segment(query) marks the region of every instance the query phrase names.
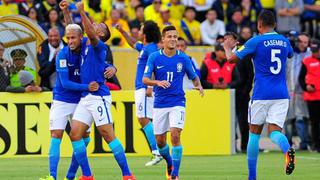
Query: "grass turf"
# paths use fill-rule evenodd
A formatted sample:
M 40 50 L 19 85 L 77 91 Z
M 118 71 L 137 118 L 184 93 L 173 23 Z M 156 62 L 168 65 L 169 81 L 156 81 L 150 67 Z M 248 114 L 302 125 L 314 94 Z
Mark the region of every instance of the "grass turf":
M 246 156 L 243 154 L 236 154 L 238 155 L 226 156 L 184 156 L 182 162 L 180 173 L 180 179 L 185 180 L 246 180 L 247 178 Z M 284 156 L 279 152 L 273 152 L 269 153 L 260 153 L 258 164 L 258 176 L 259 180 L 320 180 L 320 154 L 305 152 L 297 152 L 297 164 L 296 169 L 293 174 L 289 176 L 285 175 L 284 166 Z M 36 180 L 48 174 L 48 163 L 47 158 L 35 158 L 28 157 L 24 158 L 1 158 L 0 163 L 0 180 Z M 159 165 L 151 167 L 145 167 L 144 165 L 149 159 L 149 157 L 139 157 L 129 156 L 128 161 L 131 169 L 135 175 L 137 180 L 165 180 L 165 161 L 161 162 Z M 89 158 L 93 173 L 96 180 L 121 180 L 120 170 L 112 156 L 107 157 L 93 157 Z M 59 166 L 58 180 L 62 180 L 66 173 L 70 162 L 70 158 L 61 158 Z

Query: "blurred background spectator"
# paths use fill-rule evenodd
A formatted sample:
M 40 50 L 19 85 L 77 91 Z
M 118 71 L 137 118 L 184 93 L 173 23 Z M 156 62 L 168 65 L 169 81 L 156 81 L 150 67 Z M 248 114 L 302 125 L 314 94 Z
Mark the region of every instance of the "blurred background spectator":
M 116 46 L 123 47 L 130 47 L 120 32 L 115 28 L 113 27 L 117 24 L 118 24 L 128 33 L 130 33 L 130 29 L 128 24 L 125 20 L 121 18 L 119 10 L 113 9 L 112 9 L 110 13 L 110 18 L 105 22 L 107 26 L 108 26 L 110 30 L 111 36 L 109 40 L 109 44 Z
M 161 4 L 162 4 L 161 0 L 153 0 L 152 4 L 148 5 L 144 10 L 144 14 L 145 20 L 152 20 L 156 22 L 159 21 L 160 17 L 160 12 Z
M 178 27 L 180 26 L 182 31 L 181 34 L 181 35 L 186 41 L 188 45 L 200 45 L 201 39 L 200 28 L 200 24 L 196 19 L 195 21 L 196 13 L 195 8 L 191 7 L 187 7 L 185 8 L 184 17 L 176 27 L 178 26 Z
M 129 22 L 130 29 L 135 28 L 141 29 L 140 28 L 141 24 L 145 21 L 144 16 L 144 7 L 143 5 L 139 5 L 135 7 L 135 14 L 136 18 Z
M 226 56 L 224 48 L 220 45 L 216 45 L 215 48 L 215 52 L 208 52 L 206 55 L 202 65 L 200 69 L 200 71 L 202 83 L 203 88 L 208 89 L 220 89 L 235 88 L 237 85 L 239 81 L 239 74 L 234 64 L 229 63 L 226 59 Z
M 55 27 L 54 27 L 49 30 L 48 35 L 48 39 L 43 42 L 40 46 L 38 50 L 37 57 L 40 68 L 39 72 L 38 73 L 41 78 L 40 86 L 45 87 L 51 90 L 52 90 L 55 85 L 56 79 L 56 73 L 55 60 L 57 55 L 62 48 L 66 45 L 61 38 L 61 37 L 57 28 Z
M 177 20 L 181 20 L 183 17 L 183 15 L 185 11 L 185 6 L 182 4 L 181 4 L 180 0 L 170 0 L 170 2 L 166 5 L 169 7 L 170 11 L 170 16 L 175 19 Z
M 18 7 L 16 3 L 11 0 L 2 0 L 2 4 L 0 6 L 0 16 L 12 15 L 16 15 L 19 14 Z
M 201 23 L 201 31 L 202 43 L 205 45 L 214 45 L 216 44 L 216 40 L 219 35 L 224 35 L 225 33 L 225 26 L 224 22 L 218 19 L 217 20 L 217 15 L 215 10 L 213 9 L 210 10 L 209 9 L 206 15 L 206 20 Z
M 4 45 L 1 41 L 0 44 L 0 92 L 5 91 L 7 86 L 8 86 L 10 82 L 9 79 L 9 68 L 10 64 L 8 60 L 6 60 L 3 56 L 5 49 Z
M 34 80 L 36 80 L 36 71 L 33 69 L 27 66 L 25 66 L 25 62 L 26 62 L 25 58 L 28 56 L 26 51 L 22 49 L 15 49 L 11 51 L 10 55 L 12 59 L 13 63 L 13 66 L 10 67 L 10 86 L 15 87 L 21 87 L 21 84 L 19 78 L 19 74 L 18 76 L 19 71 L 24 70 L 30 72 L 32 75 Z
M 217 18 L 222 21 L 226 24 L 231 20 L 231 17 L 234 11 L 235 7 L 232 3 L 229 3 L 229 0 L 216 0 L 212 6 L 212 7 L 217 13 Z
M 19 71 L 18 75 L 20 86 L 8 86 L 6 89 L 7 92 L 19 93 L 30 92 L 38 92 L 49 91 L 49 89 L 45 87 L 40 87 L 35 84 L 34 77 L 29 71 L 22 70 L 20 71 Z
M 301 32 L 300 21 L 300 14 L 302 14 L 304 8 L 302 0 L 276 0 L 275 8 L 277 15 L 277 31 L 280 33 L 285 34 L 291 31 Z
M 48 12 L 47 17 L 45 17 L 49 20 L 48 21 L 41 24 L 41 26 L 46 33 L 48 33 L 49 29 L 53 28 L 51 27 L 55 27 L 57 28 L 59 32 L 61 37 L 63 37 L 64 36 L 65 28 L 61 22 L 60 18 L 59 17 L 59 12 L 55 9 L 50 9 Z
M 308 107 L 309 115 L 311 121 L 312 143 L 313 143 L 312 150 L 316 151 L 316 152 L 320 153 L 320 110 L 319 112 L 320 106 L 320 43 L 317 39 L 316 41 L 312 41 L 310 47 L 313 55 L 303 60 L 301 70 L 299 76 L 299 82 L 301 86 L 304 91 L 303 97 L 306 102 Z
M 287 61 L 286 68 L 286 72 L 287 84 L 290 97 L 289 109 L 288 111 L 287 120 L 285 123 L 285 133 L 291 145 L 293 144 L 292 139 L 294 129 L 293 127 L 294 125 L 300 140 L 300 144 L 299 148 L 302 150 L 307 150 L 308 142 L 308 120 L 307 122 L 309 116 L 307 107 L 306 103 L 303 99 L 303 90 L 299 83 L 299 75 L 301 68 L 303 59 L 307 58 L 307 57 L 311 56 L 311 52 L 309 48 L 309 44 L 310 40 L 309 36 L 306 34 L 300 34 L 295 42 L 294 53 L 293 57 Z
M 301 17 L 302 28 L 302 32 L 306 32 L 309 34 L 313 37 L 320 38 L 320 27 L 319 22 L 320 4 L 320 0 L 304 0 L 304 11 Z
M 215 0 L 184 0 L 182 1 L 184 5 L 190 7 L 194 7 L 196 11 L 197 17 L 196 15 L 196 20 L 200 22 L 204 21 L 205 19 L 206 12 L 211 8 Z

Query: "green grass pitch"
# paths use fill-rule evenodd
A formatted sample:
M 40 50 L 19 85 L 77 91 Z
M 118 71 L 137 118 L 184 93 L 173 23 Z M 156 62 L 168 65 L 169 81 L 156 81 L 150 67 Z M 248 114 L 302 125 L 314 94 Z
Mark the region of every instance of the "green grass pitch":
M 243 154 L 236 154 L 238 155 L 226 156 L 184 156 L 182 162 L 180 173 L 180 179 L 185 180 L 247 180 L 246 156 Z M 315 153 L 303 152 L 297 151 L 297 164 L 296 169 L 293 174 L 289 176 L 285 175 L 284 168 L 284 157 L 280 152 L 260 153 L 258 164 L 258 180 L 320 180 L 320 154 Z M 47 158 L 35 158 L 28 157 L 24 158 L 0 158 L 0 180 L 38 180 L 39 177 L 43 177 L 48 174 L 48 163 Z M 158 165 L 151 167 L 145 167 L 144 163 L 148 161 L 150 157 L 141 157 L 129 156 L 128 159 L 129 164 L 132 171 L 135 175 L 137 180 L 165 180 L 165 162 L 162 162 Z M 121 180 L 120 170 L 112 156 L 107 157 L 93 157 L 89 158 L 90 164 L 96 180 Z M 58 180 L 62 180 L 65 175 L 71 158 L 62 158 L 59 165 Z

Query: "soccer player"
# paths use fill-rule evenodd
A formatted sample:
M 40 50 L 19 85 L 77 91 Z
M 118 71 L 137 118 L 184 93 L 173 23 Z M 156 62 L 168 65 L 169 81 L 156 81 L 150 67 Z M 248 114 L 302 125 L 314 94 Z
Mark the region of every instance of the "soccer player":
M 261 132 L 265 123 L 268 123 L 268 128 L 269 136 L 274 143 L 277 144 L 285 155 L 285 170 L 287 175 L 291 174 L 295 167 L 295 150 L 291 148 L 286 137 L 281 133 L 288 109 L 289 101 L 289 97 L 286 84 L 285 66 L 287 58 L 293 57 L 293 50 L 288 40 L 274 31 L 276 23 L 274 14 L 271 11 L 265 10 L 260 13 L 258 20 L 258 28 L 260 35 L 252 38 L 245 43 L 244 47 L 239 49 L 234 53 L 231 52 L 234 45 L 231 39 L 225 39 L 224 46 L 228 60 L 228 61 L 235 62 L 239 59 L 243 59 L 246 55 L 252 54 L 255 71 L 254 88 L 249 107 L 249 119 L 248 117 L 250 131 L 249 136 L 249 140 L 247 148 L 247 159 L 249 174 L 248 180 L 256 180 L 256 167 L 259 150 L 259 141 Z
M 71 127 L 70 137 L 74 151 L 75 158 L 82 168 L 82 177 L 79 179 L 86 180 L 90 180 L 94 179 L 88 161 L 85 144 L 81 137 L 84 132 L 90 127 L 93 120 L 100 134 L 108 144 L 113 153 L 116 160 L 122 171 L 123 180 L 133 180 L 135 179 L 129 169 L 123 147 L 120 142 L 115 136 L 113 128 L 113 124 L 111 114 L 111 98 L 109 90 L 104 83 L 104 71 L 106 52 L 106 45 L 99 39 L 99 35 L 105 34 L 105 39 L 110 39 L 110 31 L 104 32 L 97 30 L 101 28 L 104 24 L 91 23 L 84 10 L 83 2 L 77 2 L 76 6 L 81 17 L 83 26 L 90 41 L 90 44 L 86 46 L 82 52 L 81 75 L 80 73 L 81 82 L 84 83 L 94 81 L 96 81 L 100 86 L 98 91 L 89 93 L 85 91 L 82 93 L 82 97 L 75 111 Z
M 135 49 L 140 53 L 138 59 L 135 83 L 135 89 L 136 87 L 135 95 L 136 115 L 143 130 L 145 134 L 152 151 L 153 156 L 152 160 L 146 163 L 145 165 L 148 166 L 156 165 L 163 159 L 159 152 L 157 148 L 156 141 L 153 128 L 153 125 L 151 121 L 152 117 L 153 102 L 152 87 L 148 87 L 142 83 L 143 74 L 149 55 L 158 50 L 157 43 L 160 41 L 161 35 L 158 25 L 152 21 L 146 21 L 141 27 L 139 33 L 139 37 L 142 42 L 138 41 L 130 36 L 117 24 L 116 27 L 126 39 L 129 45 Z
M 45 178 L 40 178 L 40 180 L 57 180 L 57 168 L 60 157 L 60 146 L 62 137 L 68 121 L 71 117 L 75 110 L 79 101 L 80 101 L 82 91 L 89 91 L 93 92 L 99 90 L 99 84 L 93 81 L 88 84 L 80 84 L 80 71 L 81 55 L 80 57 L 82 40 L 81 42 L 82 31 L 81 27 L 75 24 L 66 26 L 66 35 L 68 46 L 64 47 L 59 53 L 57 57 L 56 64 L 57 76 L 56 85 L 53 90 L 53 101 L 52 105 L 50 109 L 50 124 L 51 137 L 49 153 L 49 163 L 50 175 Z M 86 133 L 83 140 L 87 146 L 90 140 L 89 133 Z M 74 172 L 75 175 L 78 165 Z
M 176 28 L 173 26 L 166 26 L 162 32 L 162 39 L 164 48 L 150 55 L 144 72 L 143 83 L 149 86 L 154 86 L 155 98 L 154 102 L 153 117 L 154 130 L 160 153 L 167 163 L 167 178 L 170 179 L 177 180 L 179 175 L 179 169 L 182 156 L 182 146 L 180 140 L 180 135 L 184 126 L 185 110 L 185 94 L 183 88 L 183 78 L 186 73 L 193 82 L 195 87 L 200 91 L 201 96 L 203 96 L 203 90 L 198 76 L 192 66 L 189 57 L 176 49 L 178 34 Z M 172 158 L 169 151 L 169 147 L 166 142 L 166 135 L 167 131 L 171 131 Z M 154 74 L 155 80 L 151 79 L 152 74 Z

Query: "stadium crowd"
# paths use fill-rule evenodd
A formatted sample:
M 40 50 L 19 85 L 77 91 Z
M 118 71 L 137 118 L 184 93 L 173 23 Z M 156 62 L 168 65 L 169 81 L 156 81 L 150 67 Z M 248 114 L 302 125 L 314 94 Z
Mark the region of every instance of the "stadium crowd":
M 84 0 L 88 16 L 95 22 L 104 22 L 109 28 L 111 32 L 106 60 L 109 64 L 113 63 L 112 53 L 109 46 L 130 47 L 123 36 L 115 26 L 118 25 L 134 38 L 138 38 L 141 24 L 147 20 L 154 20 L 162 30 L 166 25 L 174 25 L 178 31 L 184 46 L 195 46 L 204 45 L 215 46 L 215 51 L 206 53 L 203 57 L 204 61 L 199 70 L 201 82 L 205 89 L 224 89 L 231 88 L 236 89 L 236 109 L 241 135 L 241 150 L 246 151 L 248 136 L 247 110 L 254 74 L 251 57 L 246 57 L 247 61 L 241 61 L 236 64 L 227 63 L 225 52 L 221 44 L 228 35 L 240 43 L 235 49 L 240 48 L 249 39 L 256 34 L 256 22 L 257 16 L 262 9 L 268 9 L 277 13 L 277 31 L 289 38 L 295 52 L 293 58 L 287 62 L 287 83 L 291 98 L 288 119 L 285 126 L 286 134 L 290 141 L 292 136 L 296 131 L 301 140 L 299 148 L 303 150 L 307 149 L 320 152 L 320 62 L 320 42 L 315 38 L 320 38 L 320 0 L 180 0 Z M 38 62 L 40 68 L 38 72 L 25 65 L 25 58 L 29 55 L 22 49 L 16 49 L 10 52 L 11 61 L 2 57 L 5 50 L 4 44 L 0 42 L 0 91 L 17 92 L 39 92 L 52 90 L 55 83 L 55 59 L 58 52 L 66 44 L 63 40 L 66 25 L 59 7 L 59 0 L 1 0 L 0 5 L 0 16 L 21 14 L 28 17 L 38 24 L 48 35 L 48 39 L 42 43 L 37 54 Z M 73 1 L 70 1 L 70 10 L 74 22 L 81 25 L 81 19 Z M 117 78 L 113 77 L 106 82 L 110 90 L 120 90 L 121 86 Z M 38 75 L 42 78 L 39 87 L 35 84 Z M 311 122 L 311 133 L 309 133 L 309 126 Z M 319 66 L 316 70 L 313 66 Z

